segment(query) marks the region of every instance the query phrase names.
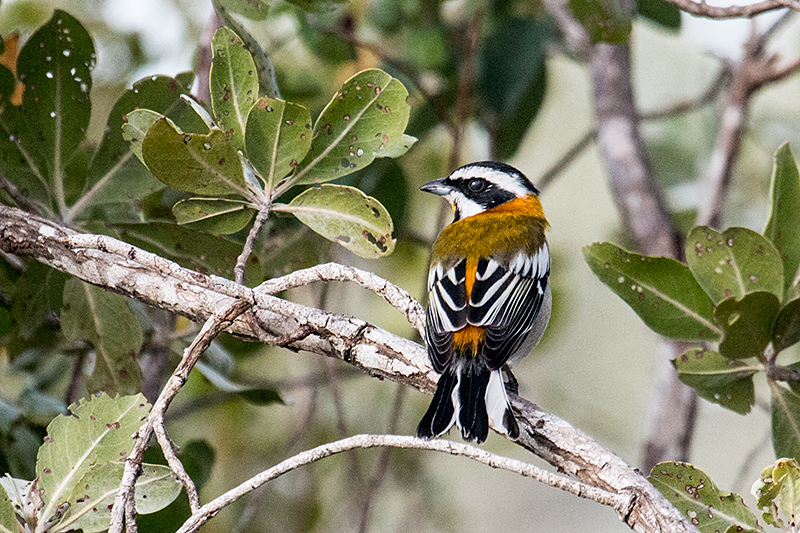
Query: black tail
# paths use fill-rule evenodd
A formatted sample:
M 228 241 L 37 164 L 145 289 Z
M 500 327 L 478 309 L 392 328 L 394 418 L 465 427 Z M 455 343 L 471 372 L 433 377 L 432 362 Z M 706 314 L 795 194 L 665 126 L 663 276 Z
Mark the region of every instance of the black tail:
M 453 425 L 455 412 L 452 398 L 452 394 L 457 382 L 456 372 L 454 368 L 450 367 L 441 375 L 432 401 L 426 413 L 419 424 L 417 430 L 417 435 L 419 438 L 428 439 L 434 438 L 446 432 Z
M 476 358 L 463 360 L 460 370 L 460 379 L 458 385 L 458 425 L 461 430 L 463 438 L 468 441 L 475 439 L 479 444 L 485 441 L 488 435 L 489 425 L 486 403 L 486 392 L 491 374 L 490 370 Z
M 428 439 L 437 437 L 446 432 L 456 423 L 460 429 L 464 439 L 468 441 L 475 439 L 479 445 L 487 439 L 490 419 L 497 430 L 513 439 L 519 438 L 519 429 L 508 402 L 505 385 L 499 370 L 491 371 L 480 359 L 472 358 L 457 358 L 455 362 L 449 366 L 441 376 L 432 402 L 417 428 L 417 437 Z

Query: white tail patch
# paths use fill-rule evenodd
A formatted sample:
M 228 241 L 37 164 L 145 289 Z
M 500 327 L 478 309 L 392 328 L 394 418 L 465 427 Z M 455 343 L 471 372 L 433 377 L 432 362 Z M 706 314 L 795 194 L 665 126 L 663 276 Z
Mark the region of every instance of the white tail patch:
M 490 378 L 487 388 L 485 398 L 487 412 L 490 426 L 503 434 L 508 435 L 508 430 L 503 423 L 505 413 L 509 406 L 507 394 L 500 369 L 492 372 Z
M 461 405 L 459 395 L 459 389 L 461 382 L 461 374 L 464 362 L 460 360 L 457 362 L 456 377 L 456 383 L 451 394 L 451 398 L 454 408 L 454 412 L 453 417 L 448 425 L 447 430 L 442 433 L 448 432 L 455 422 L 460 431 L 462 429 L 459 420 L 459 414 Z

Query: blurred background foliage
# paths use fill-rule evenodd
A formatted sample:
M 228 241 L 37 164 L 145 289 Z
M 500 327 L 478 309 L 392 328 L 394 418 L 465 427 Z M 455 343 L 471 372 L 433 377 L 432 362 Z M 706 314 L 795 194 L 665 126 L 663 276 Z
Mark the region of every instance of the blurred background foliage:
M 639 464 L 651 396 L 658 337 L 595 279 L 581 257 L 580 247 L 600 239 L 625 244 L 598 150 L 591 142 L 567 163 L 560 158 L 593 130 L 593 115 L 589 67 L 569 52 L 555 24 L 539 3 L 521 0 L 369 0 L 273 3 L 266 21 L 242 21 L 273 59 L 283 99 L 303 105 L 316 117 L 342 82 L 363 68 L 381 67 L 409 88 L 412 114 L 407 132 L 420 140 L 411 151 L 399 160 L 383 159 L 337 183 L 357 186 L 386 205 L 394 221 L 397 246 L 391 257 L 366 261 L 322 239 L 289 217 L 271 218 L 260 240 L 249 283 L 331 259 L 371 270 L 423 298 L 429 244 L 450 214 L 437 199 L 416 193 L 419 186 L 468 161 L 497 158 L 517 166 L 541 187 L 553 253 L 554 317 L 541 345 L 516 370 L 521 394 L 597 438 L 633 465 Z M 393 383 L 374 380 L 337 361 L 223 338 L 213 346 L 168 413 L 168 426 L 206 500 L 296 452 L 342 436 L 365 432 L 411 434 L 430 399 Z M 624 527 L 610 509 L 463 460 L 402 450 L 370 450 L 334 457 L 287 475 L 222 512 L 204 531 L 619 531 Z M 5 0 L 0 6 L 0 31 L 7 49 L 25 40 L 59 8 L 76 17 L 92 35 L 98 55 L 91 91 L 92 115 L 86 143 L 99 143 L 112 105 L 135 81 L 158 74 L 173 76 L 193 68 L 210 38 L 211 4 L 192 0 Z M 31 297 L 42 319 L 24 344 L 9 336 L 0 359 L 0 471 L 32 480 L 36 452 L 48 422 L 85 391 L 81 380 L 91 347 L 63 341 L 57 316 L 64 279 L 46 268 L 26 261 L 24 273 L 8 258 L 0 263 L 1 286 L 33 287 L 18 279 L 46 280 Z M 643 114 L 701 95 L 713 84 L 726 61 L 738 59 L 751 22 L 694 20 L 661 0 L 642 0 L 630 31 L 636 97 Z M 757 94 L 722 224 L 762 228 L 768 213 L 768 186 L 773 152 L 781 142 L 800 143 L 800 81 L 796 76 Z M 648 153 L 671 210 L 687 231 L 703 196 L 703 181 L 719 123 L 719 96 L 684 113 L 643 123 Z M 756 383 L 756 413 L 744 418 L 709 403 L 700 407 L 692 459 L 722 487 L 744 494 L 762 466 L 772 463 L 764 382 Z M 143 326 L 145 345 L 140 356 L 146 394 L 152 400 L 197 326 L 130 302 Z M 351 285 L 333 284 L 294 290 L 284 296 L 305 304 L 360 317 L 403 336 L 414 336 L 409 324 L 375 295 Z M 184 495 L 166 511 L 140 519 L 142 531 L 172 531 L 188 507 Z M 167 190 L 152 196 L 142 208 L 151 220 L 167 220 L 177 193 Z M 777 34 L 770 45 L 778 51 L 798 50 L 800 35 L 796 19 Z M 117 235 L 137 245 L 186 240 L 119 229 Z M 501 439 L 489 438 L 487 449 L 530 460 L 519 448 Z M 2 331 L 11 330 L 19 318 L 0 312 Z M 244 235 L 231 241 L 232 262 Z M 578 0 L 570 4 L 576 13 L 589 9 Z

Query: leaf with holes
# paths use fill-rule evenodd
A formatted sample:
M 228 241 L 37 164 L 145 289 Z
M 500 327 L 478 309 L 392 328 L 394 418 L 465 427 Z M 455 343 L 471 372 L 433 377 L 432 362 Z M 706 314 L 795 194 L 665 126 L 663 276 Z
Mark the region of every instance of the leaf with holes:
M 290 212 L 302 222 L 324 237 L 340 244 L 357 255 L 368 258 L 377 258 L 392 253 L 396 241 L 392 238 L 393 223 L 386 209 L 375 199 L 352 187 L 333 185 L 324 185 L 320 187 L 308 189 L 296 197 L 287 205 L 275 206 L 276 211 Z
M 119 394 L 133 394 L 142 391 L 142 373 L 136 358 L 143 341 L 142 329 L 136 314 L 128 307 L 126 298 L 80 281 L 76 278 L 70 278 L 65 282 L 61 315 L 62 330 L 69 341 L 86 340 L 91 343 L 96 354 L 96 360 L 92 374 L 87 378 L 86 387 L 91 392 L 102 391 Z
M 115 496 L 123 476 L 125 462 L 117 461 L 98 464 L 85 473 L 73 489 L 67 500 L 69 504 L 69 515 L 56 526 L 51 529 L 51 533 L 80 529 L 85 533 L 94 533 L 108 529 Z M 138 514 L 149 514 L 161 510 L 177 498 L 183 486 L 169 467 L 161 465 L 142 464 L 142 472 L 135 485 L 135 507 Z
M 250 53 L 245 49 L 243 41 L 230 28 L 224 27 L 216 31 L 212 44 L 213 59 L 209 77 L 209 86 L 213 113 L 219 126 L 228 136 L 230 141 L 236 149 L 244 150 L 245 128 L 249 111 L 259 96 L 259 83 L 255 64 Z
M 45 507 L 39 519 L 44 523 L 54 515 L 58 507 L 66 501 L 82 477 L 95 465 L 107 462 L 119 462 L 127 457 L 134 445 L 133 436 L 149 413 L 150 407 L 141 394 L 113 398 L 101 393 L 100 396 L 83 399 L 69 407 L 70 415 L 59 415 L 48 425 L 47 434 L 38 453 L 36 469 L 44 494 Z
M 678 372 L 678 376 L 681 382 L 697 390 L 698 394 L 709 401 L 719 404 L 741 414 L 749 412 L 755 400 L 754 393 L 753 375 L 758 368 L 736 360 L 727 359 L 715 351 L 710 351 L 700 348 L 691 348 L 671 362 Z
M 771 418 L 773 447 L 777 457 L 790 457 L 800 460 L 800 395 L 797 394 L 773 381 L 768 381 L 771 394 Z
M 155 179 L 143 164 L 141 157 L 141 144 L 150 126 L 162 116 L 166 116 L 185 131 L 204 133 L 208 131 L 202 121 L 185 101 L 181 98 L 181 94 L 190 92 L 193 77 L 193 73 L 183 73 L 174 78 L 163 76 L 147 77 L 137 82 L 118 99 L 109 115 L 104 136 L 92 159 L 87 176 L 86 190 L 73 209 L 78 211 L 87 206 L 101 204 L 136 201 L 164 187 L 163 183 Z
M 740 532 L 761 531 L 757 519 L 744 503 L 740 495 L 719 490 L 707 474 L 688 463 L 674 462 L 663 462 L 654 466 L 647 479 L 702 533 L 709 533 L 727 531 L 731 528 Z
M 687 239 L 686 252 L 687 262 L 692 273 L 704 290 L 716 304 L 729 297 L 741 298 L 750 292 L 761 291 L 771 292 L 780 298 L 783 293 L 783 269 L 780 256 L 775 248 L 767 239 L 755 232 L 746 228 L 732 227 L 720 233 L 703 225 L 693 228 Z
M 800 265 L 800 234 L 797 230 L 800 225 L 800 175 L 794 158 L 787 142 L 775 152 L 770 194 L 772 202 L 770 216 L 764 231 L 763 235 L 771 241 L 779 253 L 783 263 L 784 289 L 784 300 L 800 295 L 800 289 L 794 284 Z
M 734 359 L 744 359 L 761 356 L 772 338 L 773 327 L 780 307 L 779 299 L 774 293 L 759 291 L 746 294 L 742 299 L 732 298 L 725 299 L 717 305 L 714 311 L 715 319 L 724 331 L 723 339 L 719 345 L 719 351 L 723 356 Z
M 791 301 L 782 308 L 779 313 L 775 322 L 773 333 L 773 345 L 777 353 L 795 344 L 800 341 L 800 297 Z
M 718 339 L 722 332 L 713 320 L 713 304 L 685 265 L 668 258 L 644 256 L 628 252 L 610 243 L 596 243 L 583 248 L 584 259 L 597 277 L 628 304 L 636 312 L 646 325 L 658 333 L 675 339 L 712 341 Z
M 753 495 L 758 498 L 758 507 L 764 511 L 762 515 L 766 522 L 775 527 L 779 527 L 772 512 L 772 504 L 781 513 L 790 526 L 794 528 L 800 521 L 800 472 L 800 468 L 796 460 L 783 458 L 763 470 L 759 480 L 753 487 Z
M 165 117 L 155 122 L 148 132 L 142 144 L 142 151 L 146 164 L 154 176 L 172 188 L 191 193 L 212 196 L 233 194 L 252 199 L 246 184 L 242 167 L 236 148 L 228 140 L 226 134 L 219 130 L 213 130 L 207 135 L 184 133 L 171 126 Z
M 190 198 L 176 203 L 172 209 L 178 223 L 189 226 L 193 229 L 219 235 L 228 235 L 238 232 L 248 225 L 255 212 L 248 203 L 240 200 L 217 198 Z
M 21 51 L 18 59 L 17 72 L 19 78 L 25 85 L 22 107 L 23 119 L 20 132 L 20 141 L 40 174 L 49 176 L 49 183 L 58 202 L 64 202 L 63 179 L 63 170 L 71 157 L 83 140 L 90 120 L 91 108 L 89 97 L 92 83 L 91 72 L 95 64 L 95 50 L 90 36 L 78 20 L 61 10 L 55 10 L 51 19 L 31 36 Z
M 310 114 L 306 108 L 277 99 L 262 97 L 252 107 L 248 115 L 245 141 L 249 160 L 267 182 L 268 190 L 279 180 L 291 173 L 306 156 L 311 145 L 312 137 L 312 130 Z
M 399 80 L 378 69 L 370 69 L 359 73 L 344 83 L 340 90 L 318 117 L 314 127 L 312 144 L 308 155 L 299 167 L 295 178 L 299 184 L 321 183 L 342 177 L 368 165 L 385 150 L 396 150 L 396 145 L 408 141 L 402 136 L 409 120 L 410 108 L 407 102 L 408 92 Z

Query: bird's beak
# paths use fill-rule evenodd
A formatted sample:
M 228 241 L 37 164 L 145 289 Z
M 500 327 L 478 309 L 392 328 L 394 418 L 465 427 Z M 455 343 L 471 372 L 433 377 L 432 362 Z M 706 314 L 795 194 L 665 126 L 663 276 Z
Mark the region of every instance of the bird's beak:
M 442 196 L 446 195 L 453 191 L 452 187 L 445 183 L 445 178 L 435 180 L 431 181 L 420 187 L 420 190 L 426 192 Z

